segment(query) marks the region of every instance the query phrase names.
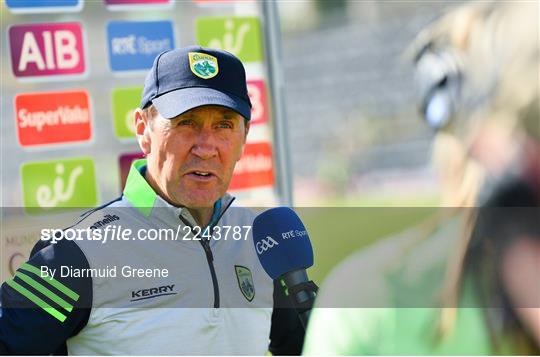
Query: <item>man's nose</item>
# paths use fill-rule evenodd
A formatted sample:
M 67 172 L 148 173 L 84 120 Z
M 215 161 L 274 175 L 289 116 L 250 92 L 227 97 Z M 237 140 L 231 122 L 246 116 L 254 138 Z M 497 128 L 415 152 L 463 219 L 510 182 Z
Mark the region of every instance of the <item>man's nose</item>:
M 196 139 L 194 144 L 192 148 L 192 153 L 200 158 L 205 160 L 213 157 L 217 155 L 217 149 L 215 144 L 215 140 L 212 134 L 211 130 L 204 128 L 199 131 Z

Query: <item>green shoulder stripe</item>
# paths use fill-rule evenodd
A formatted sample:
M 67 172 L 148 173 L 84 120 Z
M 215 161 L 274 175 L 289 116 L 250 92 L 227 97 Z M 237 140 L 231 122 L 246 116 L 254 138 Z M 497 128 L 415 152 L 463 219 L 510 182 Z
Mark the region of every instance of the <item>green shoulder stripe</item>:
M 80 296 L 75 292 L 57 280 L 51 277 L 44 277 L 41 275 L 41 271 L 37 268 L 27 263 L 21 265 L 20 269 L 30 272 L 36 275 L 54 287 L 73 300 L 77 302 Z
M 27 284 L 44 295 L 52 301 L 59 305 L 66 311 L 71 312 L 73 308 L 73 306 L 60 297 L 32 278 L 26 275 L 19 271 L 15 276 L 19 278 Z
M 59 311 L 51 306 L 46 302 L 22 286 L 13 280 L 9 280 L 5 282 L 18 292 L 40 307 L 48 313 L 63 323 L 67 317 Z

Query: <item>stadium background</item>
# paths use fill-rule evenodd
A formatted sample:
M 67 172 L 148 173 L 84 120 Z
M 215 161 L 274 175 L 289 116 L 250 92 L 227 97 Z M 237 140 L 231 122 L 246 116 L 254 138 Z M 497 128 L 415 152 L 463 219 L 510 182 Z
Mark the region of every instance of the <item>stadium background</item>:
M 432 134 L 419 119 L 412 83 L 412 68 L 402 61 L 402 53 L 421 28 L 460 2 L 318 1 L 278 2 L 281 25 L 281 75 L 284 80 L 284 93 L 289 151 L 288 156 L 292 173 L 294 205 L 302 207 L 426 207 L 403 210 L 404 214 L 384 224 L 371 224 L 385 216 L 384 209 L 363 209 L 360 219 L 350 210 L 301 210 L 314 246 L 316 265 L 309 274 L 320 282 L 333 266 L 352 251 L 422 220 L 432 212 L 429 207 L 437 204 L 437 180 L 428 163 Z M 102 1 L 86 1 L 82 9 L 73 12 L 17 14 L 9 10 L 4 1 L 1 7 L 2 37 L 1 71 L 2 79 L 1 166 L 3 220 L 14 212 L 26 218 L 16 221 L 15 234 L 2 223 L 2 278 L 6 279 L 10 269 L 5 265 L 15 251 L 26 255 L 34 238 L 23 233 L 29 221 L 41 222 L 51 218 L 50 214 L 28 215 L 23 197 L 21 167 L 24 163 L 76 157 L 91 157 L 95 164 L 98 190 L 96 205 L 112 199 L 121 191 L 118 156 L 137 152 L 137 144 L 124 132 L 114 128 L 113 91 L 117 88 L 132 88 L 142 85 L 144 70 L 134 73 L 113 72 L 107 40 L 107 26 L 110 21 L 171 21 L 175 47 L 197 43 L 197 19 L 201 17 L 226 16 L 255 17 L 264 23 L 259 2 L 187 1 L 149 7 L 134 6 L 110 8 Z M 87 70 L 85 76 L 63 79 L 46 77 L 28 81 L 15 76 L 13 72 L 8 29 L 11 25 L 64 22 L 80 22 L 84 31 Z M 89 92 L 94 138 L 88 142 L 57 146 L 22 147 L 17 136 L 14 100 L 16 94 L 84 89 Z M 271 205 L 280 199 L 275 188 L 276 180 L 269 180 L 267 169 L 262 188 L 238 191 L 244 203 L 254 205 Z M 248 78 L 267 80 L 266 56 L 247 64 Z M 272 110 L 268 108 L 269 124 L 251 132 L 252 142 L 271 141 Z M 361 236 L 347 236 L 346 224 L 353 221 L 363 227 Z M 344 237 L 339 244 L 333 244 L 332 238 L 335 234 Z M 275 176 L 281 174 L 273 167 Z

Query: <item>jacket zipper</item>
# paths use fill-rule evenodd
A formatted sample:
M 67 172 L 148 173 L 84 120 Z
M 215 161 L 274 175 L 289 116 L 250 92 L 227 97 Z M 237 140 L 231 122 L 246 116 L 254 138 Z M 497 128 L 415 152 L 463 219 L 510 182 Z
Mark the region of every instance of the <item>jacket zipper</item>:
M 219 308 L 220 304 L 219 286 L 218 283 L 214 265 L 213 262 L 214 258 L 208 240 L 199 240 L 205 252 L 207 260 L 210 270 L 213 284 L 214 292 L 214 308 Z
M 213 261 L 214 261 L 213 253 L 212 253 L 209 242 L 209 239 L 202 239 L 198 242 L 200 242 L 205 252 L 212 279 L 214 295 L 214 308 L 220 308 L 220 300 L 219 287 Z M 209 232 L 213 232 L 213 227 L 221 218 L 224 214 L 226 210 L 230 207 L 233 202 L 235 198 L 233 198 L 222 211 L 219 216 L 213 224 Z M 185 219 L 180 214 L 179 218 L 186 226 L 190 227 L 192 234 L 194 229 L 190 222 Z

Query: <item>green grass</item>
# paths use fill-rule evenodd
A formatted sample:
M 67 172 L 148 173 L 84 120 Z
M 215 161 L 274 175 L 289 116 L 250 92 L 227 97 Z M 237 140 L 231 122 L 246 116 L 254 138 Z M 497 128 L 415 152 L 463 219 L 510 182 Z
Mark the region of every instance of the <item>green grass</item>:
M 435 199 L 426 198 L 421 204 L 416 199 L 413 203 L 405 205 L 405 201 L 401 202 L 401 207 L 388 207 L 390 202 L 385 199 L 381 200 L 357 201 L 357 207 L 343 207 L 345 202 L 331 202 L 335 203 L 341 203 L 341 207 L 297 208 L 297 212 L 307 228 L 314 251 L 314 265 L 309 271 L 310 278 L 319 285 L 330 271 L 345 258 L 351 254 L 370 245 L 380 239 L 399 233 L 424 221 L 435 212 Z

